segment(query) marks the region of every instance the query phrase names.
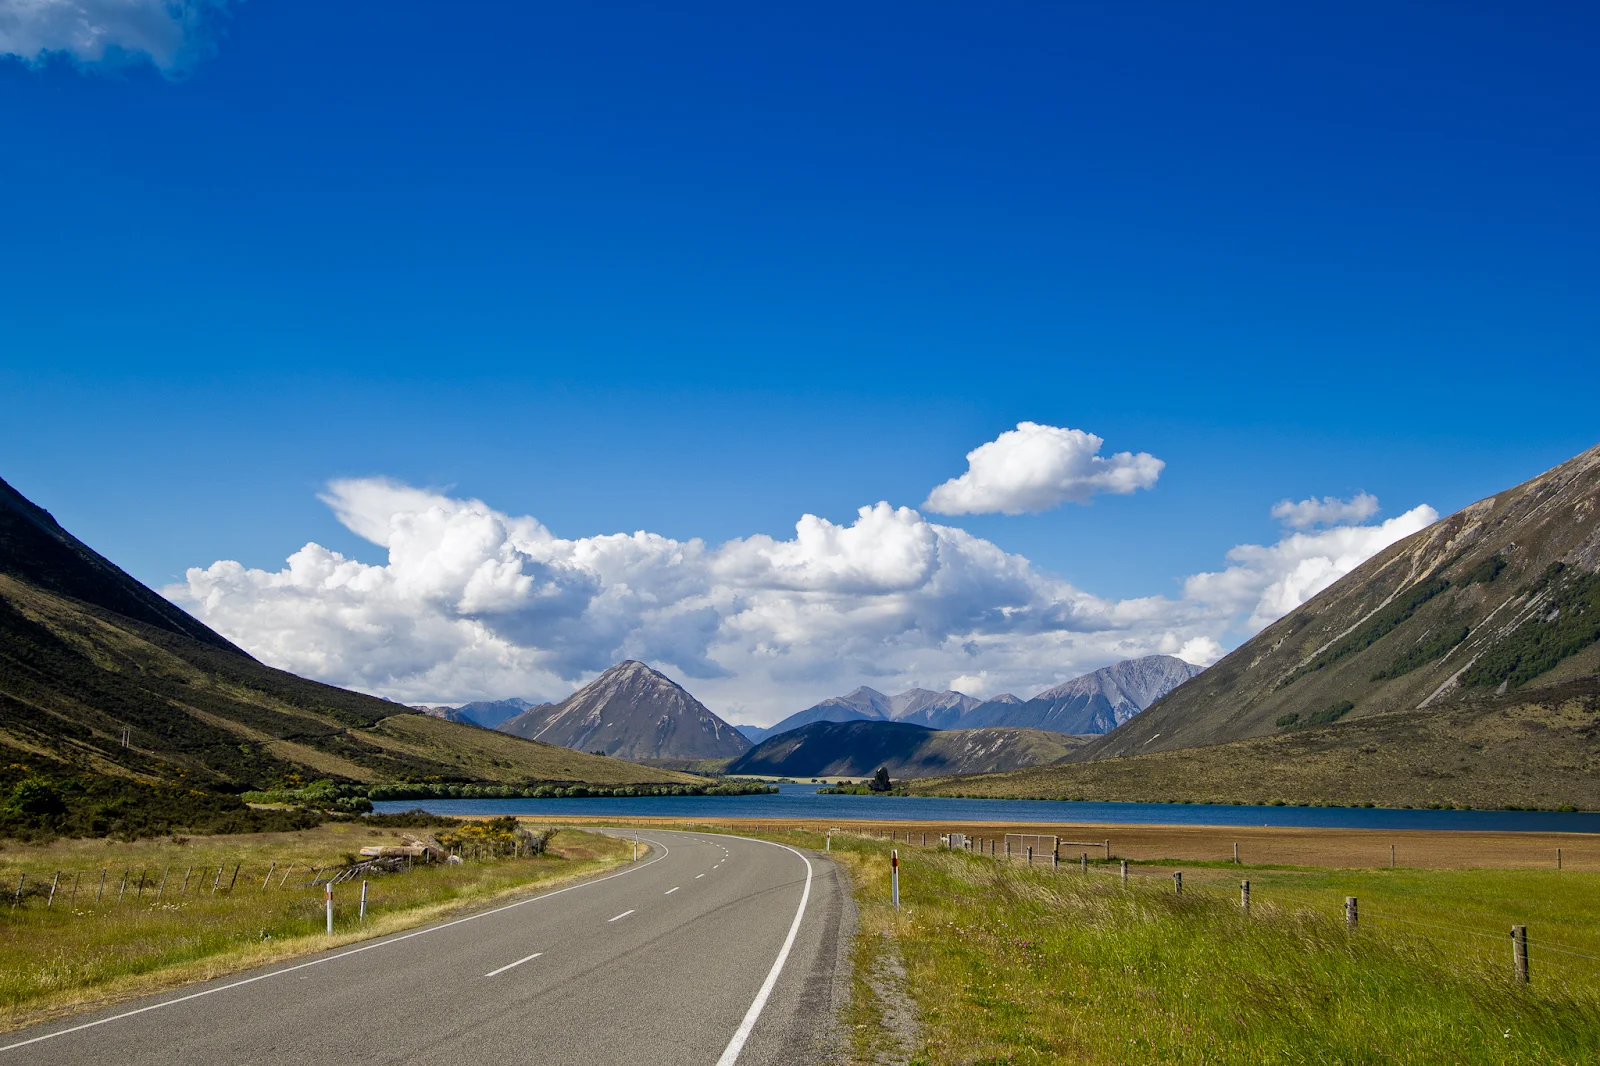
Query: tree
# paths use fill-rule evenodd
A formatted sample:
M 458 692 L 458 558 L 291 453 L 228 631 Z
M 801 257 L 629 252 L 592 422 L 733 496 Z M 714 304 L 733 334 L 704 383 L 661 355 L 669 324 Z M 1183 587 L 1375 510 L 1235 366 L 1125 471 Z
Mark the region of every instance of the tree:
M 869 790 L 876 792 L 888 792 L 893 788 L 892 783 L 886 767 L 879 767 L 873 779 L 869 784 Z

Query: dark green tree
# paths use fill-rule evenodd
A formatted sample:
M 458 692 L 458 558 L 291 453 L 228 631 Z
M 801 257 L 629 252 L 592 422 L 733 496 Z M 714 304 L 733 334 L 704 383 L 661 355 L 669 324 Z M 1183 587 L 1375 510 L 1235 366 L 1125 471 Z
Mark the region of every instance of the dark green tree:
M 873 779 L 869 784 L 870 791 L 879 792 L 889 792 L 892 788 L 892 783 L 886 767 L 880 767 L 877 771 Z

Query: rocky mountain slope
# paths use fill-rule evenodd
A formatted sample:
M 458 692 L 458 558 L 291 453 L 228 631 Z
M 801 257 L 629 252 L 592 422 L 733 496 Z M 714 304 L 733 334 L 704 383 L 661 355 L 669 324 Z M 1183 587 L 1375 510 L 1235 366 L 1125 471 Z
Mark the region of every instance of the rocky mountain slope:
M 582 767 L 551 746 L 513 743 L 487 753 L 469 726 L 436 721 L 425 734 L 385 725 L 400 720 L 424 720 L 406 706 L 311 681 L 263 665 L 125 573 L 61 528 L 49 514 L 0 481 L 0 767 L 0 788 L 18 774 L 107 776 L 149 785 L 232 792 L 318 778 L 370 782 L 434 777 L 446 781 L 552 780 L 544 771 L 560 762 L 560 781 L 586 780 L 589 772 L 641 781 L 671 780 L 675 775 L 594 758 Z
M 1047 731 L 1007 728 L 939 730 L 908 723 L 861 720 L 840 723 L 816 722 L 772 737 L 728 765 L 727 772 L 802 777 L 871 775 L 882 765 L 896 778 L 989 773 L 1058 761 L 1082 743 L 1082 739 Z
M 752 742 L 702 705 L 683 688 L 644 664 L 632 660 L 619 663 L 561 702 L 536 706 L 496 727 L 514 735 L 626 759 L 718 759 L 738 757 L 750 749 Z
M 1599 446 L 1514 488 L 1479 501 L 1392 545 L 1129 722 L 1078 752 L 1074 759 L 1094 759 L 1160 752 L 1333 726 L 1352 728 L 1366 718 L 1429 709 L 1591 675 L 1600 670 L 1600 457 Z
M 891 697 L 863 686 L 844 696 L 831 698 L 786 718 L 771 728 L 740 727 L 741 733 L 758 742 L 815 722 L 878 721 L 904 722 L 939 729 L 1002 727 L 1040 729 L 1070 734 L 1103 733 L 1113 729 L 1202 670 L 1172 656 L 1154 655 L 1124 661 L 1080 676 L 1025 700 L 1008 693 L 985 701 L 951 690 L 939 693 L 917 688 Z

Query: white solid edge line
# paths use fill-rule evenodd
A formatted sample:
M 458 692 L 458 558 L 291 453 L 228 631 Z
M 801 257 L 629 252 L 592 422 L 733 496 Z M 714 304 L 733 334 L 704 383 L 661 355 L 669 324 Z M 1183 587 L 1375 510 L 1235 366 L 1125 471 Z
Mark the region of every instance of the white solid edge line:
M 772 992 L 795 942 L 809 898 L 813 873 L 812 865 L 804 854 L 791 847 L 773 842 L 755 841 L 782 848 L 800 857 L 806 866 L 807 874 L 800 902 L 784 943 L 772 967 L 740 1025 L 715 1066 L 734 1066 Z
M 501 967 L 483 976 L 488 977 L 492 977 L 521 965 L 527 962 L 542 956 L 543 952 L 537 952 L 523 958 Z
M 497 908 L 372 943 L 346 951 L 247 978 L 224 985 L 142 1007 L 115 1015 L 2 1046 L 0 1052 L 4 1052 L 189 1001 L 390 945 L 496 914 L 558 895 L 604 882 L 634 872 L 666 857 L 671 852 L 663 843 L 647 841 L 662 847 L 662 855 L 613 874 L 556 890 Z
M 608 924 L 617 921 L 630 915 L 637 912 L 635 909 L 630 909 L 607 920 Z
M 671 889 L 667 890 L 663 895 L 669 895 L 679 890 L 680 886 L 676 886 Z

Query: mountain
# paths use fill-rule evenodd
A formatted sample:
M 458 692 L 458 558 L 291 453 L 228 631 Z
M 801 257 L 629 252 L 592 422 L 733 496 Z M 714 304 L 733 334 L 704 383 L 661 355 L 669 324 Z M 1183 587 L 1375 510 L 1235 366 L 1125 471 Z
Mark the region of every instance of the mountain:
M 488 748 L 475 728 L 425 717 L 395 703 L 311 681 L 265 666 L 140 583 L 67 532 L 47 513 L 0 480 L 0 768 L 0 789 L 21 775 L 110 778 L 138 784 L 225 793 L 320 778 L 367 782 L 435 777 L 445 781 L 661 781 L 680 777 L 591 756 L 586 763 L 559 748 L 500 740 Z
M 989 773 L 1061 760 L 1083 741 L 1053 732 L 1011 728 L 940 730 L 908 723 L 858 720 L 847 722 L 815 722 L 772 737 L 729 764 L 726 772 L 801 777 L 872 775 L 882 765 L 896 778 Z
M 533 707 L 496 727 L 507 733 L 585 751 L 601 751 L 615 757 L 630 759 L 717 759 L 737 757 L 752 748 L 750 741 L 706 708 L 680 686 L 644 664 L 630 660 L 619 663 L 561 702 Z
M 1380 552 L 1134 719 L 1080 752 L 1078 758 L 1103 758 L 1217 744 L 1412 710 L 1583 677 L 1600 671 L 1600 446 L 1524 483 L 1466 507 Z
M 521 698 L 513 697 L 504 700 L 471 702 L 458 707 L 440 706 L 414 708 L 432 716 L 487 728 L 494 728 L 536 705 Z
M 741 732 L 756 743 L 815 722 L 880 721 L 904 722 L 939 729 L 1008 727 L 1046 730 L 1069 734 L 1103 733 L 1115 728 L 1202 670 L 1172 656 L 1154 655 L 1123 661 L 1073 679 L 1025 700 L 1008 693 L 983 701 L 953 690 L 938 692 L 915 688 L 891 697 L 864 686 L 843 697 L 832 697 L 784 719 L 771 728 L 739 727 Z
M 1103 734 L 1115 729 L 1176 688 L 1202 672 L 1202 668 L 1168 655 L 1152 655 L 1120 662 L 1073 679 L 1045 691 L 1024 702 L 1008 695 L 973 708 L 962 720 L 962 726 L 1007 726 L 1050 730 L 1072 734 Z

